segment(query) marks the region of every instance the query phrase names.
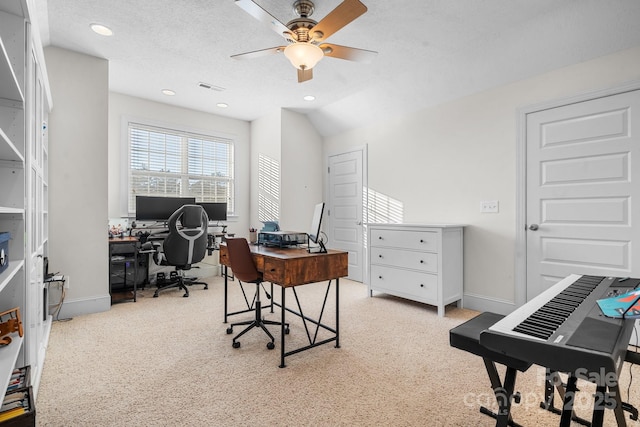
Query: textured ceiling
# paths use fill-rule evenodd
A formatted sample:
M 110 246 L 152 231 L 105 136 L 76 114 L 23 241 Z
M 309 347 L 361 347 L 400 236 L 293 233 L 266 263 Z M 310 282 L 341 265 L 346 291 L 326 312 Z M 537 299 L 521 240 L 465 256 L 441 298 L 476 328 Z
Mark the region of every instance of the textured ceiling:
M 363 0 L 369 9 L 366 13 L 328 39 L 331 43 L 378 51 L 378 55 L 369 65 L 326 57 L 314 69 L 314 80 L 297 84 L 296 71 L 282 54 L 248 60 L 231 59 L 231 55 L 283 45 L 284 39 L 235 5 L 232 0 L 35 0 L 44 43 L 108 59 L 110 71 L 109 84 L 111 91 L 245 120 L 256 119 L 280 107 L 306 113 L 322 135 L 329 135 L 424 108 L 561 67 L 640 45 L 640 0 Z M 254 0 L 284 24 L 295 17 L 289 0 Z M 339 4 L 342 0 L 316 0 L 316 8 L 312 18 L 318 21 Z M 113 29 L 114 37 L 97 36 L 89 28 L 90 23 L 101 23 Z M 199 81 L 225 88 L 221 91 L 199 88 Z M 166 87 L 174 90 L 177 96 L 167 97 L 159 92 Z M 301 99 L 308 94 L 316 95 L 316 101 L 308 102 Z M 215 106 L 220 101 L 230 105 L 225 110 Z

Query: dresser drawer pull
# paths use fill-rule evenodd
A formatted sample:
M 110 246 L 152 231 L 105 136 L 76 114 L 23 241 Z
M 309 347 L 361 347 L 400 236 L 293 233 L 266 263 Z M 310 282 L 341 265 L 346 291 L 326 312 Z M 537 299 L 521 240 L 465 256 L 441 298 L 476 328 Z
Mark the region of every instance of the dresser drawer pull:
M 379 236 L 379 240 L 383 240 L 383 237 L 381 236 Z
M 379 258 L 383 258 L 382 254 L 379 254 Z
M 424 243 L 424 240 L 422 239 L 420 239 L 420 243 Z
M 420 287 L 423 288 L 424 288 L 424 284 L 420 284 Z
M 380 274 L 379 279 L 383 279 L 383 278 Z
M 420 260 L 420 263 L 423 264 L 424 262 L 424 260 Z

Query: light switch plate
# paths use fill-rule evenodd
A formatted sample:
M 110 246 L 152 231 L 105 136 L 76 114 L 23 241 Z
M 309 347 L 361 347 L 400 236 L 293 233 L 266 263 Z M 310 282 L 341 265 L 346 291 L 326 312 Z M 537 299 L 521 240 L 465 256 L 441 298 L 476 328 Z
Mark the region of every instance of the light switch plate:
M 481 205 L 480 212 L 483 213 L 498 213 L 499 211 L 499 201 L 495 200 L 491 201 L 481 201 Z

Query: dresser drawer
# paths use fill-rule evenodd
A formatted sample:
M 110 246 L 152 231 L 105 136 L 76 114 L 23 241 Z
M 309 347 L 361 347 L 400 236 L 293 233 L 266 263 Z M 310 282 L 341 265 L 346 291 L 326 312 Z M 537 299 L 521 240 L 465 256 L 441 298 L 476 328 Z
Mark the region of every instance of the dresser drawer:
M 394 266 L 418 270 L 426 272 L 438 273 L 438 254 L 429 252 L 418 252 L 382 247 L 372 247 L 370 250 L 370 259 L 372 264 L 381 265 Z
M 428 303 L 436 303 L 438 299 L 438 277 L 437 275 L 376 265 L 371 265 L 371 272 L 370 283 L 372 289 Z
M 408 249 L 424 251 L 437 251 L 438 245 L 438 233 L 429 231 L 394 230 L 382 229 L 373 229 L 371 232 L 371 239 L 370 246 L 375 247 L 398 247 Z

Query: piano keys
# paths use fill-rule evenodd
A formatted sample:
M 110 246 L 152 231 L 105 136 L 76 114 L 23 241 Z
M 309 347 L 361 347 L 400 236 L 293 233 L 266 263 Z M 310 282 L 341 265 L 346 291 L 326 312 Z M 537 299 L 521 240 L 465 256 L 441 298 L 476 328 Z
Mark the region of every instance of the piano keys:
M 618 425 L 626 426 L 617 380 L 623 365 L 634 324 L 634 319 L 616 319 L 603 316 L 596 300 L 624 293 L 634 288 L 640 283 L 639 279 L 623 280 L 613 277 L 569 275 L 481 333 L 480 344 L 501 354 L 548 368 L 552 372 L 569 373 L 575 388 L 575 378 L 581 378 L 596 383 L 600 394 L 615 399 L 615 412 Z M 595 425 L 602 422 L 603 410 L 594 415 Z

